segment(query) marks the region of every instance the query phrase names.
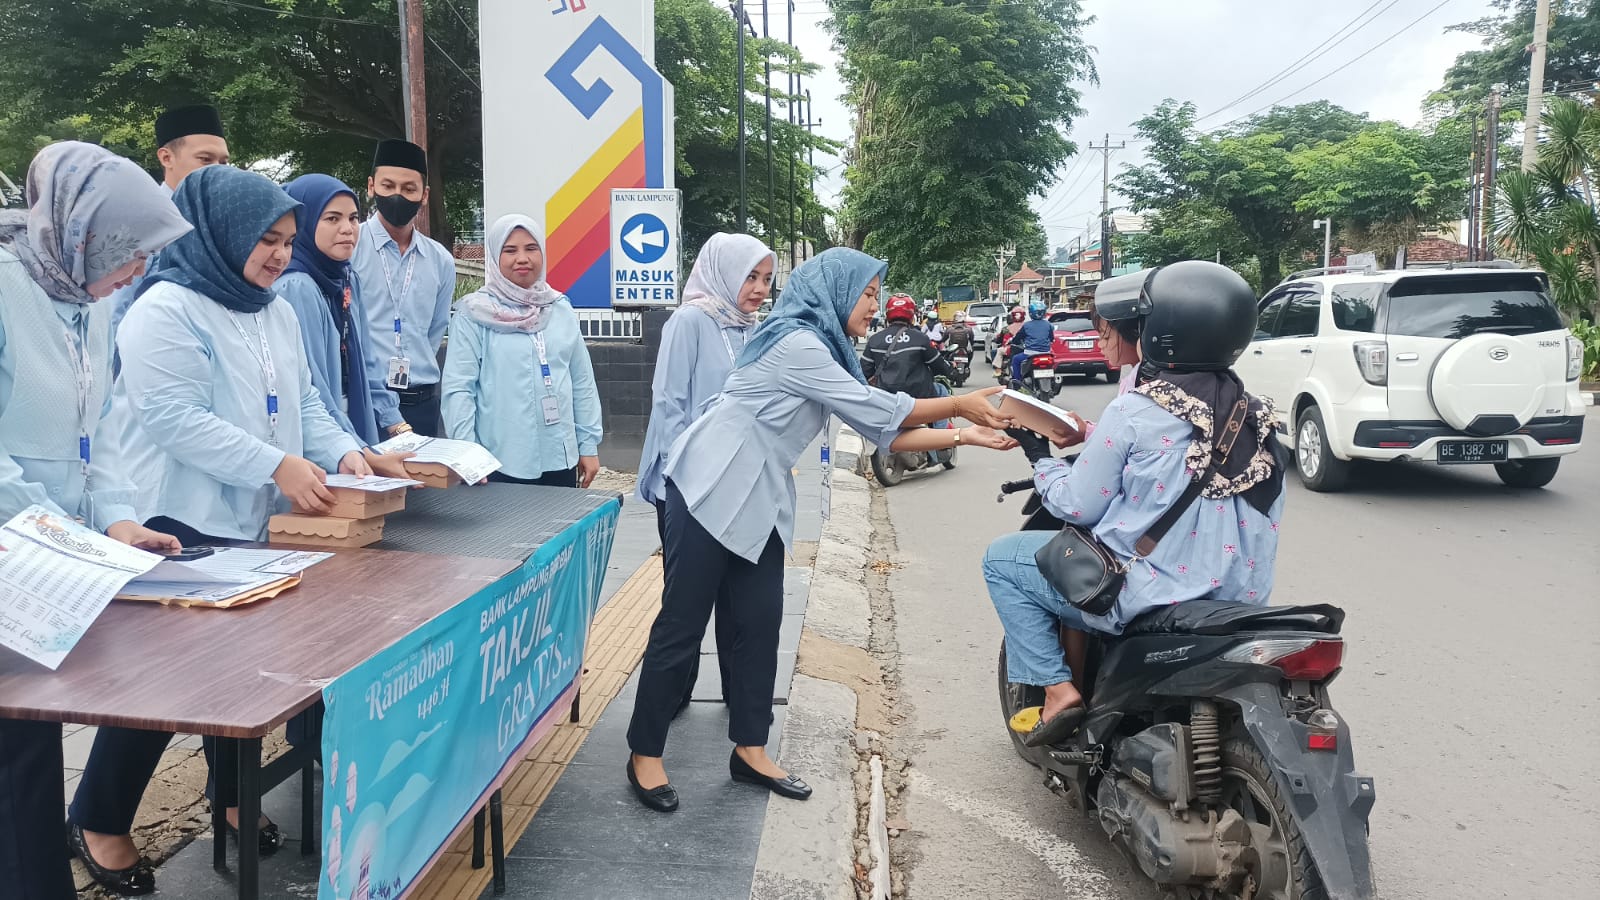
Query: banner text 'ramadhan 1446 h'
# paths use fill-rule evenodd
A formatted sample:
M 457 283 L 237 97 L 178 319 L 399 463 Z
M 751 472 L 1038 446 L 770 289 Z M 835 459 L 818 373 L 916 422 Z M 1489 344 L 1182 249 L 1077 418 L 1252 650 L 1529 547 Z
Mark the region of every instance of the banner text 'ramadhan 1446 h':
M 654 68 L 654 0 L 482 0 L 480 5 L 483 142 L 486 222 L 516 212 L 541 220 L 547 232 L 547 282 L 566 293 L 576 308 L 610 306 L 610 202 L 612 189 L 669 188 L 674 186 L 673 88 Z

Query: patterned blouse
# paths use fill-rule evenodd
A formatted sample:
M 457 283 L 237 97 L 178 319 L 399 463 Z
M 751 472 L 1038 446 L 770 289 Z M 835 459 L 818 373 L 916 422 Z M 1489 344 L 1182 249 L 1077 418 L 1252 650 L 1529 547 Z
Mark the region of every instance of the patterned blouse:
M 1194 449 L 1209 453 L 1209 433 L 1197 441 L 1194 427 L 1161 407 L 1188 396 L 1153 398 L 1142 391 L 1123 394 L 1110 403 L 1074 464 L 1058 459 L 1040 460 L 1035 467 L 1035 483 L 1047 508 L 1064 521 L 1087 527 L 1121 559 L 1131 558 L 1134 545 L 1184 491 L 1190 480 L 1187 459 Z M 1152 607 L 1205 597 L 1265 605 L 1270 597 L 1284 498 L 1281 494 L 1264 515 L 1239 496 L 1202 497 L 1180 517 L 1149 558 L 1133 563 L 1117 606 L 1106 616 L 1085 616 L 1089 625 L 1114 635 L 1139 614 Z

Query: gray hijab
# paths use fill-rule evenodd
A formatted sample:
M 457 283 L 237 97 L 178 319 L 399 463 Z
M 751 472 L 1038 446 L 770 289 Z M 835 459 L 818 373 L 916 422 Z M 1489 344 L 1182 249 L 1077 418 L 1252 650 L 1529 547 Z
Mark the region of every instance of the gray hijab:
M 775 254 L 757 238 L 746 234 L 716 233 L 709 238 L 700 251 L 685 285 L 683 306 L 699 308 L 723 328 L 747 328 L 757 323 L 756 315 L 739 310 L 737 301 L 747 277 L 765 258 L 775 261 Z
M 137 259 L 145 259 L 193 229 L 158 185 L 134 163 L 95 145 L 67 140 L 49 145 L 37 153 L 28 170 L 25 185 L 26 210 L 0 211 L 0 244 L 20 259 L 34 282 L 53 300 L 81 305 L 95 301 L 86 288 Z

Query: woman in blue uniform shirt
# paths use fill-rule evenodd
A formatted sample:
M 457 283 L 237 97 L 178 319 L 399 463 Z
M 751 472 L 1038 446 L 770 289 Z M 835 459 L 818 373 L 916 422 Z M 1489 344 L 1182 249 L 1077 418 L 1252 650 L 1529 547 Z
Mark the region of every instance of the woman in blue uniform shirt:
M 673 443 L 665 469 L 665 593 L 645 653 L 628 739 L 632 753 L 625 770 L 638 798 L 647 808 L 675 811 L 679 798 L 667 778 L 662 758 L 671 719 L 679 706 L 713 606 L 728 611 L 733 637 L 729 674 L 729 737 L 735 746 L 729 762 L 731 776 L 794 799 L 808 798 L 811 788 L 773 762 L 766 753 L 782 613 L 784 549 L 793 539 L 795 499 L 792 467 L 833 415 L 839 415 L 868 441 L 900 451 L 928 451 L 966 443 L 1006 450 L 1016 442 L 992 429 L 1010 424 L 987 400 L 998 388 L 955 397 L 920 400 L 866 386 L 852 339 L 866 336 L 887 264 L 857 251 L 837 247 L 818 255 L 795 271 L 769 317 L 751 336 L 717 402 Z M 957 415 L 983 424 L 950 430 L 919 427 Z
M 327 471 L 371 475 L 358 442 L 334 421 L 312 381 L 295 314 L 271 287 L 287 268 L 296 231 L 296 202 L 265 176 L 216 165 L 190 174 L 172 199 L 196 230 L 165 249 L 115 336 L 123 370 L 113 392 L 112 414 L 130 470 L 145 475 L 138 506 L 148 525 L 172 532 L 189 545 L 266 540 L 269 516 L 288 510 L 288 501 L 315 511 L 327 510 L 332 498 L 324 485 Z M 69 816 L 72 829 L 125 834 L 171 734 L 105 727 L 99 731 Z M 262 822 L 260 850 L 273 853 L 282 843 L 282 833 L 270 822 Z M 217 784 L 231 826 L 237 827 L 230 777 Z
M 545 282 L 544 234 L 537 222 L 524 215 L 507 215 L 496 221 L 488 231 L 485 287 L 461 299 L 450 324 L 447 356 L 441 382 L 443 420 L 448 437 L 482 444 L 502 462 L 502 468 L 489 478 L 496 481 L 566 487 L 588 487 L 599 470 L 598 446 L 602 438 L 601 407 L 591 362 L 568 298 Z
M 312 379 L 327 411 L 345 431 L 367 447 L 409 429 L 401 417 L 397 396 L 387 389 L 369 345 L 365 317 L 349 264 L 359 236 L 358 208 L 354 192 L 339 180 L 324 174 L 307 174 L 288 183 L 283 190 L 301 205 L 297 211 L 293 255 L 285 272 L 272 287 L 296 313 Z M 394 477 L 405 477 L 400 460 L 368 452 L 366 458 L 375 471 Z
M 775 265 L 775 254 L 757 238 L 744 234 L 714 233 L 700 250 L 684 289 L 684 300 L 664 326 L 652 385 L 653 402 L 639 469 L 638 496 L 656 508 L 659 537 L 665 543 L 665 467 L 670 446 L 721 391 L 757 320 L 756 312 L 770 295 Z M 732 638 L 726 613 L 715 620 L 720 664 L 732 651 Z M 700 663 L 695 658 L 682 704 L 690 702 Z M 722 663 L 724 696 L 729 692 L 726 663 Z
M 137 165 L 90 144 L 65 142 L 46 146 L 31 163 L 26 181 L 27 211 L 0 211 L 0 522 L 35 504 L 81 519 L 121 542 L 165 553 L 179 549 L 177 539 L 139 526 L 132 503 L 134 487 L 112 454 L 103 453 L 100 416 L 111 377 L 111 310 L 95 303 L 141 275 L 147 258 L 191 229 L 158 186 Z M 6 896 L 23 900 L 73 900 L 76 896 L 60 819 L 64 801 L 60 724 L 0 719 L 0 882 Z M 86 861 L 97 881 L 113 890 L 153 886 L 153 872 L 132 845 L 109 836 Z M 86 465 L 81 453 L 85 436 L 89 451 Z

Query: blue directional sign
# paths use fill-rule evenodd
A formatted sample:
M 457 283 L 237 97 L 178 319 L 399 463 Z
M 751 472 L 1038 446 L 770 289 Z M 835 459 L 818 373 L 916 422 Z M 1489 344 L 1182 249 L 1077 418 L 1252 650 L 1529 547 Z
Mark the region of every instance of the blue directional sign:
M 625 221 L 621 233 L 624 253 L 635 262 L 642 264 L 650 264 L 659 260 L 666 252 L 670 243 L 667 225 L 659 218 L 651 213 L 639 213 Z

